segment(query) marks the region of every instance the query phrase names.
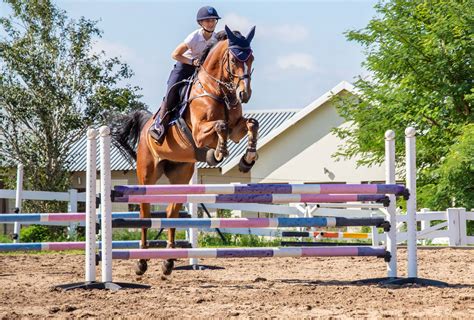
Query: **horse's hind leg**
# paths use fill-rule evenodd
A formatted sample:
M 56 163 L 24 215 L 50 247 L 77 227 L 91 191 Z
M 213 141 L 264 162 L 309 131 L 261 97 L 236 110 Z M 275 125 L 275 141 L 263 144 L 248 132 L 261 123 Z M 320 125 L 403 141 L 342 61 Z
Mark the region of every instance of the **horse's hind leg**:
M 141 147 L 141 143 L 138 148 L 137 156 L 137 176 L 138 184 L 142 185 L 155 184 L 163 173 L 163 162 L 158 162 L 153 156 L 146 146 Z M 143 275 L 147 269 L 147 260 L 141 258 L 137 263 L 135 271 L 137 275 Z M 142 203 L 140 206 L 140 218 L 151 218 L 150 204 L 146 203 Z M 140 245 L 143 249 L 147 248 L 147 228 L 142 228 Z
M 170 184 L 187 184 L 191 179 L 194 172 L 194 163 L 184 163 L 168 162 L 164 168 L 164 174 L 168 177 Z M 167 218 L 179 218 L 179 212 L 182 206 L 182 203 L 170 203 L 167 208 L 166 212 L 167 214 Z M 163 262 L 162 271 L 164 275 L 171 275 L 174 265 L 174 259 L 169 259 Z M 176 229 L 171 227 L 168 231 L 168 241 L 167 248 L 175 248 L 175 235 Z

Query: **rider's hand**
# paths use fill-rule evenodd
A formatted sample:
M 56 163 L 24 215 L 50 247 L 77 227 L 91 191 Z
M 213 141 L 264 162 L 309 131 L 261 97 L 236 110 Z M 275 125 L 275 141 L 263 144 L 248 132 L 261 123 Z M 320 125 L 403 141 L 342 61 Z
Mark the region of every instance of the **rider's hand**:
M 192 65 L 196 67 L 199 67 L 200 65 L 200 60 L 198 59 L 193 59 L 192 61 Z

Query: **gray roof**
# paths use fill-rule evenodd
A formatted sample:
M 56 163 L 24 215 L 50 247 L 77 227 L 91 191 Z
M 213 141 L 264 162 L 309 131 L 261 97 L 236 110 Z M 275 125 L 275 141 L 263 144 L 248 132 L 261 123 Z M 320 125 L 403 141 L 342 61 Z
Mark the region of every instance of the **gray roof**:
M 278 127 L 285 121 L 291 118 L 297 112 L 295 111 L 284 110 L 280 111 L 258 111 L 245 113 L 244 117 L 253 117 L 260 123 L 259 134 L 259 139 L 261 139 L 268 135 L 271 131 Z M 67 159 L 71 162 L 68 167 L 69 171 L 74 172 L 86 171 L 86 136 L 82 139 L 75 144 L 74 144 L 70 151 L 70 155 Z M 111 170 L 118 171 L 135 170 L 135 163 L 130 163 L 128 159 L 125 157 L 112 144 L 111 155 Z M 229 151 L 229 156 L 216 167 L 221 167 L 227 164 L 233 159 L 242 155 L 247 145 L 247 139 L 243 138 L 237 145 L 230 140 L 228 145 Z M 205 163 L 198 163 L 198 168 L 211 168 Z M 99 162 L 99 156 L 97 160 Z

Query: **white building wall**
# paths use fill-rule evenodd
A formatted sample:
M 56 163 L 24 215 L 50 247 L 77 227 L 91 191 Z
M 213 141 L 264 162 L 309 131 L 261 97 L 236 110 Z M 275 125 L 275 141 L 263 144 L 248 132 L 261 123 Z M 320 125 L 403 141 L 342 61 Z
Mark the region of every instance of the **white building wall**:
M 383 165 L 375 167 L 361 167 L 357 168 L 356 159 L 336 161 L 332 156 L 340 143 L 339 139 L 331 133 L 332 128 L 344 125 L 344 119 L 337 114 L 336 108 L 328 102 L 318 108 L 268 143 L 259 150 L 259 159 L 251 172 L 252 176 L 252 181 L 303 183 L 307 182 L 320 183 L 330 182 L 335 183 L 359 183 L 363 181 L 383 181 L 385 177 Z

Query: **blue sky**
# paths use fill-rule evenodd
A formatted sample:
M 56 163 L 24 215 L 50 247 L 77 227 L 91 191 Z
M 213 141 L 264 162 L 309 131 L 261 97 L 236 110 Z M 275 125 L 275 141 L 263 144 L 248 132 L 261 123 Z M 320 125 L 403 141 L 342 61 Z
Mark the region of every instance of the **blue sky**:
M 355 76 L 368 74 L 360 65 L 364 58 L 361 47 L 355 43 L 349 43 L 342 34 L 346 30 L 363 28 L 375 14 L 373 7 L 377 1 L 366 0 L 354 1 L 174 1 L 103 1 L 55 0 L 56 5 L 67 11 L 71 18 L 83 17 L 99 21 L 98 25 L 103 31 L 103 37 L 95 43 L 96 49 L 104 49 L 108 56 L 117 56 L 130 65 L 135 74 L 129 83 L 142 87 L 143 100 L 153 112 L 159 104 L 166 88 L 166 81 L 174 62 L 170 56 L 172 51 L 189 33 L 197 28 L 195 17 L 196 12 L 202 5 L 213 5 L 223 19 L 219 23 L 216 30 L 222 30 L 225 24 L 246 34 L 252 25 L 256 25 L 256 34 L 252 43 L 255 59 L 252 83 L 253 97 L 244 109 L 248 110 L 265 109 L 301 109 L 343 80 L 352 82 Z

